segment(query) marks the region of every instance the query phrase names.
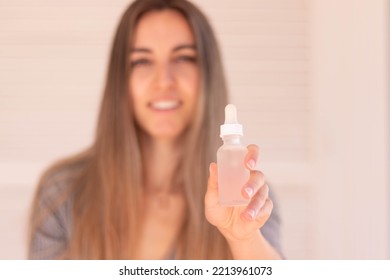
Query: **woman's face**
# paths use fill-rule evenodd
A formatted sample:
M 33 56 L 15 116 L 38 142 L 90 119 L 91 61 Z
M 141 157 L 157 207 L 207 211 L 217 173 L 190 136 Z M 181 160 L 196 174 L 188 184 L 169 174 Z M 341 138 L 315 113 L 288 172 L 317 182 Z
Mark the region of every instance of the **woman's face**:
M 145 132 L 155 139 L 166 139 L 173 140 L 180 136 L 189 124 L 194 115 L 199 88 L 199 73 L 194 36 L 186 20 L 179 12 L 172 10 L 148 12 L 141 18 L 135 30 L 133 46 L 129 56 L 131 67 L 129 89 L 136 121 Z

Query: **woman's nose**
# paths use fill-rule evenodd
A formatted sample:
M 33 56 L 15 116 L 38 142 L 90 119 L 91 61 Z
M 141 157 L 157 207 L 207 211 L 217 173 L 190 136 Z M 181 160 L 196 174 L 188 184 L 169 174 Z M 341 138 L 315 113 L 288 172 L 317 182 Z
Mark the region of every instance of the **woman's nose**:
M 159 88 L 167 88 L 171 87 L 174 83 L 174 75 L 172 67 L 173 66 L 168 63 L 164 63 L 164 64 L 159 65 L 156 77 L 156 82 Z

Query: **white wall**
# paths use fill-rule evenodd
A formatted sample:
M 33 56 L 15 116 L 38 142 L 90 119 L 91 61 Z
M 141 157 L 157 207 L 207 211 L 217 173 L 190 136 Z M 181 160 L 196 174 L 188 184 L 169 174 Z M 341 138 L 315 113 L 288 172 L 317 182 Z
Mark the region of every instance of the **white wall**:
M 239 107 L 240 121 L 246 126 L 246 143 L 256 143 L 262 148 L 260 166 L 280 199 L 283 221 L 283 241 L 286 257 L 296 259 L 327 258 L 389 258 L 389 236 L 388 125 L 389 61 L 386 49 L 389 17 L 383 13 L 387 1 L 255 0 L 236 1 L 195 0 L 210 17 L 220 40 L 233 101 Z M 104 79 L 106 63 L 112 34 L 121 13 L 129 1 L 78 0 L 66 1 L 39 0 L 35 1 L 21 1 L 0 0 L 0 249 L 0 259 L 25 258 L 25 228 L 30 200 L 40 173 L 53 160 L 78 151 L 91 142 Z M 368 226 L 362 226 L 362 217 Z M 364 124 L 364 134 L 360 124 Z
M 389 1 L 384 0 L 366 1 L 362 0 L 326 1 L 316 0 L 311 2 L 312 66 L 313 130 L 316 159 L 316 179 L 313 186 L 316 190 L 317 218 L 316 251 L 315 258 L 364 259 L 390 259 L 390 232 L 389 201 L 390 195 L 389 166 L 389 119 L 390 37 L 390 8 Z

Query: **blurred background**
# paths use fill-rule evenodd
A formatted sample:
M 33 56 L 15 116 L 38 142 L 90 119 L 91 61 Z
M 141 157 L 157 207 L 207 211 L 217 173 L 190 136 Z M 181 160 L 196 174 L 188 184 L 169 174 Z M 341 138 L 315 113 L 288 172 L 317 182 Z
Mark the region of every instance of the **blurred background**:
M 232 101 L 238 106 L 240 122 L 245 126 L 245 143 L 257 143 L 261 149 L 261 160 L 259 164 L 278 197 L 283 220 L 282 241 L 286 257 L 290 259 L 390 259 L 389 105 L 390 87 L 390 0 L 194 0 L 210 18 L 219 39 L 224 59 Z M 54 1 L 50 0 L 0 0 L 0 259 L 26 259 L 26 234 L 29 209 L 38 178 L 48 165 L 59 158 L 78 152 L 92 142 L 112 37 L 119 17 L 131 1 L 83 0 Z

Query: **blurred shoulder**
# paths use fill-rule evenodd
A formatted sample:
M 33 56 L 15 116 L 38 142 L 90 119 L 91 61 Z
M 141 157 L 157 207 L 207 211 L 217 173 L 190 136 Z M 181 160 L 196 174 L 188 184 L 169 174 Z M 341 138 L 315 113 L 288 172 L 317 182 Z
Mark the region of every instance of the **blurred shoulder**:
M 285 258 L 282 247 L 281 240 L 281 232 L 282 220 L 280 210 L 279 201 L 277 196 L 273 188 L 267 183 L 269 186 L 269 197 L 273 203 L 273 209 L 271 214 L 268 220 L 261 229 L 261 231 L 264 236 L 268 241 L 280 254 L 284 258 Z
M 48 168 L 42 175 L 38 184 L 36 195 L 42 201 L 52 200 L 60 196 L 65 194 L 69 194 L 72 190 L 71 188 L 84 170 L 87 163 L 89 159 L 89 154 L 85 152 L 69 158 L 67 158 L 62 160 L 55 163 Z

